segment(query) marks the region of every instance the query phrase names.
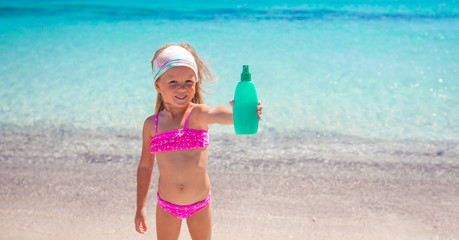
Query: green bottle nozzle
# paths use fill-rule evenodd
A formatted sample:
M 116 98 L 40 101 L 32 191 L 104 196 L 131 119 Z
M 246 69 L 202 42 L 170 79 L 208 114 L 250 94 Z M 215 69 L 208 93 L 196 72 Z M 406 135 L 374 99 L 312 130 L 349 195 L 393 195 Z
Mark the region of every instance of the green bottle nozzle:
M 249 70 L 249 65 L 243 65 L 243 70 L 241 74 L 241 81 L 251 81 L 251 74 Z

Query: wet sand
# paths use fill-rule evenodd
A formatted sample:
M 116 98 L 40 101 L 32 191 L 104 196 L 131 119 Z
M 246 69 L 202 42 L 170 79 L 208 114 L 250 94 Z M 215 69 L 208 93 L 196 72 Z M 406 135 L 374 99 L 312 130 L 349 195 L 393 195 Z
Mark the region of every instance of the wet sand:
M 320 138 L 308 136 L 290 137 L 272 133 L 264 133 L 251 137 L 211 135 L 211 151 L 208 168 L 212 183 L 214 218 L 213 239 L 459 239 L 459 150 L 459 144 L 452 142 L 391 142 L 362 140 L 343 137 Z M 1 136 L 0 161 L 0 239 L 155 239 L 155 195 L 158 172 L 156 168 L 149 196 L 147 212 L 149 230 L 144 236 L 135 233 L 133 221 L 135 210 L 136 180 L 136 168 L 140 153 L 141 140 L 138 134 L 103 131 L 87 131 L 75 129 L 26 129 L 13 126 L 0 127 Z M 190 239 L 184 221 L 180 239 Z

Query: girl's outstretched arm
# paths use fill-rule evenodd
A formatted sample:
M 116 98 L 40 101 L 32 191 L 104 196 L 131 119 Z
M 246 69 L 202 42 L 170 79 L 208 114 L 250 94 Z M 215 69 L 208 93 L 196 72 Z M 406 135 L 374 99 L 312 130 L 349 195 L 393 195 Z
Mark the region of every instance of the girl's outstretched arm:
M 233 119 L 233 113 L 232 109 L 230 109 L 224 106 L 220 106 L 215 108 L 211 108 L 207 106 L 204 110 L 206 113 L 207 124 L 213 124 L 218 123 L 216 124 L 230 125 L 234 124 Z M 261 120 L 261 116 L 263 107 L 262 106 L 260 101 L 257 107 L 257 113 L 259 116 L 259 120 Z M 231 106 L 232 108 L 234 104 L 234 100 L 233 100 L 229 102 Z
M 219 106 L 214 108 L 207 107 L 206 112 L 207 118 L 207 122 L 209 125 L 212 124 L 233 125 L 233 110 L 225 106 Z
M 154 154 L 150 154 L 150 145 L 151 133 L 154 132 L 154 117 L 150 117 L 145 120 L 143 131 L 143 140 L 142 151 L 140 161 L 138 166 L 137 175 L 137 209 L 135 219 L 135 223 L 136 231 L 142 234 L 147 231 L 146 220 L 145 205 L 154 167 Z

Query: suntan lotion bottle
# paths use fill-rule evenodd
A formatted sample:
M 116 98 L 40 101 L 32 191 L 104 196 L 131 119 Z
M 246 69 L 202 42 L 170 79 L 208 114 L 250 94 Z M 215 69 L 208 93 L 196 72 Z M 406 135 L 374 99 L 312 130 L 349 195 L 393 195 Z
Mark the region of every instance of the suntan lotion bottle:
M 234 98 L 233 113 L 234 127 L 236 134 L 240 135 L 245 134 L 256 134 L 258 129 L 258 125 L 259 121 L 257 112 L 258 100 L 257 94 L 255 86 L 251 81 L 251 75 L 248 65 L 243 65 L 243 70 L 241 74 L 241 81 L 237 85 L 235 92 Z

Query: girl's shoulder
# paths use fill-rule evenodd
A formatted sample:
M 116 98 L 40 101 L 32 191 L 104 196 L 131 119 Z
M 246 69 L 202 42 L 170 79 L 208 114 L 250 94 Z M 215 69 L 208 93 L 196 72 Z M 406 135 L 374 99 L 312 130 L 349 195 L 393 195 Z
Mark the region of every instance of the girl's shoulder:
M 202 112 L 200 113 L 204 112 L 209 111 L 210 108 L 211 107 L 205 104 L 194 104 L 193 109 L 193 111 Z
M 154 124 L 156 114 L 155 114 L 153 115 L 152 115 L 146 118 L 144 122 L 144 124 L 152 124 L 152 123 Z
M 205 104 L 195 104 L 191 113 L 193 115 L 198 118 L 199 118 L 204 121 L 209 117 L 209 114 L 212 109 L 211 107 Z
M 148 135 L 154 136 L 155 134 L 155 115 L 150 115 L 152 116 L 147 117 L 144 122 L 143 131 L 146 134 L 150 134 Z
M 207 121 L 208 115 L 210 108 L 208 105 L 204 104 L 194 104 L 193 109 L 190 114 L 189 118 L 192 123 L 192 125 L 199 125 L 198 128 L 203 129 L 207 129 L 208 127 Z

